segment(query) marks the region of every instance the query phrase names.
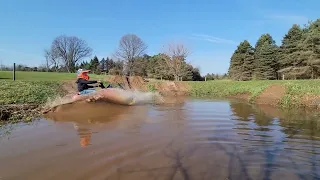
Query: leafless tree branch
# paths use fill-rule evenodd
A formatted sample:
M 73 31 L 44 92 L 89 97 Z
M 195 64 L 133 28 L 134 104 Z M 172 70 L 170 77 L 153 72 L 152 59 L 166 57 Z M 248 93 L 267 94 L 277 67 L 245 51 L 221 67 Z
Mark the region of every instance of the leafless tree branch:
M 48 72 L 49 70 L 52 66 L 53 66 L 56 72 L 57 70 L 58 72 L 59 63 L 59 61 L 58 57 L 54 56 L 57 55 L 50 50 L 46 50 L 48 49 L 44 50 L 44 54 L 46 61 L 46 68 Z
M 64 64 L 68 72 L 72 72 L 75 70 L 74 68 L 77 62 L 86 57 L 87 57 L 91 56 L 92 50 L 87 44 L 85 41 L 77 37 L 73 36 L 69 36 L 61 35 L 56 38 L 52 43 L 50 52 L 51 56 L 55 59 L 60 59 Z
M 142 56 L 147 48 L 147 46 L 137 35 L 133 34 L 129 34 L 125 35 L 120 39 L 119 46 L 115 53 L 115 57 L 125 62 L 126 70 L 127 71 L 126 74 L 128 74 L 132 75 L 133 64 L 137 57 L 138 57 Z
M 185 74 L 188 67 L 185 61 L 185 60 L 189 54 L 189 50 L 182 44 L 169 44 L 167 48 L 162 55 L 161 55 L 165 66 L 167 67 L 167 73 L 172 74 L 174 77 L 176 81 L 180 79 L 180 77 L 184 75 Z

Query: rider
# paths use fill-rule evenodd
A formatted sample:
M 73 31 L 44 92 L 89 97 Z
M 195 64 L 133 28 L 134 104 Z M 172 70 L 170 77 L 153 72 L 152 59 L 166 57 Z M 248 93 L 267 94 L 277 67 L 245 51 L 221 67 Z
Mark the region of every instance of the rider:
M 87 94 L 95 92 L 95 89 L 91 89 L 89 88 L 100 87 L 104 89 L 105 87 L 101 81 L 92 81 L 88 80 L 91 78 L 88 76 L 88 72 L 90 72 L 90 70 L 86 70 L 80 69 L 77 72 L 77 78 L 78 78 L 76 82 L 78 85 L 78 89 L 79 95 Z M 88 85 L 91 84 L 96 84 L 94 83 L 99 83 L 99 85 L 98 86 Z M 107 88 L 111 87 L 110 84 Z

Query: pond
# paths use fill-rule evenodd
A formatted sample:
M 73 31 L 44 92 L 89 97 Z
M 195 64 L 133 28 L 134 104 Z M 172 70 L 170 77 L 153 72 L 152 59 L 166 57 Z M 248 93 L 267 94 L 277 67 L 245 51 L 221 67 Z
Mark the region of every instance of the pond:
M 242 102 L 227 100 L 201 99 L 178 99 L 177 103 L 164 105 L 144 105 L 132 107 L 100 103 L 94 104 L 78 104 L 65 106 L 57 113 L 35 122 L 30 125 L 17 125 L 12 131 L 0 140 L 0 180 L 18 179 L 47 180 L 51 179 L 84 180 L 114 180 L 140 180 L 144 179 L 151 180 L 161 179 L 165 180 L 222 179 L 266 179 L 320 179 L 320 123 L 319 116 L 303 111 L 297 110 L 289 112 L 281 111 L 272 107 L 252 105 Z

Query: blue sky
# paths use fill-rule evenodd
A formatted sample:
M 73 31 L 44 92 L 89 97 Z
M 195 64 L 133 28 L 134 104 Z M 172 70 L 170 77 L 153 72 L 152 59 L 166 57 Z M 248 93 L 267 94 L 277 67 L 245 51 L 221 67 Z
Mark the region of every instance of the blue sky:
M 121 36 L 127 33 L 134 33 L 144 40 L 148 46 L 147 53 L 152 55 L 161 51 L 163 46 L 173 42 L 183 42 L 189 47 L 192 53 L 188 58 L 189 62 L 200 68 L 201 74 L 211 73 L 225 73 L 228 69 L 231 55 L 241 40 L 247 39 L 253 46 L 262 33 L 270 33 L 279 45 L 282 38 L 293 23 L 304 24 L 319 17 L 317 11 L 320 4 L 320 0 L 310 0 L 306 1 L 298 0 L 225 0 L 221 1 L 213 0 L 186 1 L 178 0 L 146 1 L 138 0 L 134 1 L 126 0 L 113 1 L 93 0 L 70 0 L 66 1 L 58 0 L 0 0 L 0 63 L 9 65 L 14 62 L 32 66 L 44 63 L 43 49 L 50 47 L 54 38 L 62 34 L 77 36 L 85 40 L 93 50 L 93 55 L 97 55 L 99 58 L 111 56 L 117 47 Z

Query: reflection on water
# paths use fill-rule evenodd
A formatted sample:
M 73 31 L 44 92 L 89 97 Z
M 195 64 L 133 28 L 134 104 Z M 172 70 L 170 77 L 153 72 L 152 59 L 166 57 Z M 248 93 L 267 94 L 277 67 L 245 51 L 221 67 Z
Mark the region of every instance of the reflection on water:
M 146 179 L 150 180 L 157 179 L 173 180 L 186 179 L 276 179 L 320 179 L 320 125 L 319 116 L 303 111 L 286 112 L 267 106 L 254 106 L 238 102 L 186 99 L 184 103 L 175 104 L 136 106 L 131 107 L 106 104 L 74 104 L 64 106 L 56 113 L 50 114 L 36 125 L 24 126 L 17 129 L 11 134 L 9 139 L 3 139 L 0 143 L 0 179 L 80 179 L 114 179 L 119 180 L 126 179 L 137 180 Z
M 80 125 L 76 123 L 73 123 L 74 127 L 77 131 L 80 138 L 80 145 L 83 147 L 85 147 L 89 145 L 91 141 L 91 138 L 92 134 L 90 130 L 90 129 L 85 126 L 81 126 L 81 123 Z

